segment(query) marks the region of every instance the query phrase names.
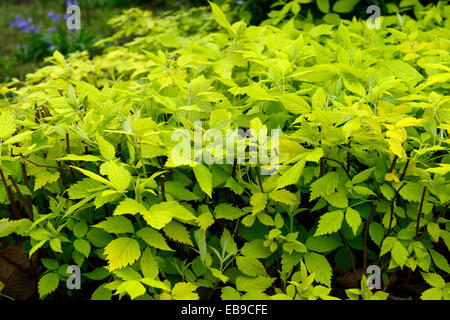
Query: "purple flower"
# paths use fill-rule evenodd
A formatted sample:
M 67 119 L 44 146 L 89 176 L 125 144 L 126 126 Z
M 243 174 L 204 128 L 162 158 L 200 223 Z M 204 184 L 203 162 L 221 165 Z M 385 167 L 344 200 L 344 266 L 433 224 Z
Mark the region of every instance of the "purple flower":
M 56 23 L 60 21 L 60 16 L 56 14 L 52 11 L 50 10 L 47 15 L 51 20 L 54 23 Z
M 35 33 L 35 34 L 39 32 L 38 27 L 35 26 L 31 24 L 32 22 L 32 18 L 28 18 L 27 20 L 22 19 L 20 16 L 15 16 L 14 21 L 10 22 L 9 26 L 12 28 L 16 28 L 20 31 L 24 33 Z
M 17 28 L 21 31 L 27 33 L 28 29 L 28 23 L 26 21 L 22 20 L 21 20 L 17 22 Z
M 56 32 L 56 28 L 54 27 L 48 27 L 47 32 L 48 30 L 48 33 L 52 34 L 52 33 Z
M 39 31 L 37 27 L 33 25 L 30 25 L 28 29 L 29 33 L 32 33 L 37 34 Z
M 78 6 L 78 2 L 75 0 L 68 0 L 66 1 L 67 7 L 71 7 L 69 6 L 74 5 Z
M 23 23 L 27 23 L 26 22 L 22 20 L 20 16 L 15 16 L 14 21 L 10 22 L 9 25 L 12 28 L 16 27 L 19 28 L 19 25 L 23 25 Z

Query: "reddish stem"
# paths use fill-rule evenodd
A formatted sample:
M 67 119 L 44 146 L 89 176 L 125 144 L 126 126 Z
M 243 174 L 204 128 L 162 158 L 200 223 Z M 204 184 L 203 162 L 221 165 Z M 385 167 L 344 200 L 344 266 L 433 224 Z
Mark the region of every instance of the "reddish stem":
M 24 197 L 17 184 L 15 180 L 11 174 L 9 174 L 8 177 L 12 183 L 24 206 L 25 210 L 26 210 L 31 221 L 33 221 L 33 215 L 32 211 L 29 207 Z

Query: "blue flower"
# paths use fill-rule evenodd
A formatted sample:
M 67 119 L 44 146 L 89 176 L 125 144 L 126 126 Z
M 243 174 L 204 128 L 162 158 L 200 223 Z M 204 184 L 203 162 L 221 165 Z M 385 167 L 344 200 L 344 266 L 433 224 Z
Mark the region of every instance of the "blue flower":
M 39 31 L 37 27 L 33 25 L 29 26 L 29 30 L 28 28 L 29 33 L 32 33 L 37 34 Z
M 60 21 L 60 17 L 59 15 L 54 13 L 54 12 L 50 10 L 47 15 L 51 20 L 52 22 L 56 23 Z
M 56 32 L 56 28 L 54 27 L 48 27 L 47 32 L 48 30 L 48 33 L 52 34 L 52 33 Z
M 27 23 L 23 20 L 22 20 L 20 16 L 15 16 L 14 21 L 12 21 L 9 23 L 9 27 L 12 28 L 16 28 L 14 27 L 20 28 L 18 27 L 22 27 Z
M 17 28 L 21 31 L 27 33 L 28 27 L 28 23 L 26 21 L 22 20 L 21 20 L 17 22 Z
M 71 7 L 69 6 L 74 5 L 78 6 L 78 2 L 75 0 L 68 0 L 66 1 L 67 7 Z

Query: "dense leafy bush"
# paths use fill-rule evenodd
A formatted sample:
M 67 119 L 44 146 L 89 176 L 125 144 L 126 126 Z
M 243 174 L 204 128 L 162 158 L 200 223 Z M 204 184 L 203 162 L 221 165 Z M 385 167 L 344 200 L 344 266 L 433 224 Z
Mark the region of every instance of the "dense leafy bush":
M 272 22 L 279 22 L 288 17 L 295 17 L 301 20 L 310 20 L 314 18 L 322 19 L 326 23 L 339 25 L 341 17 L 350 19 L 353 17 L 364 19 L 371 15 L 366 11 L 370 6 L 375 5 L 379 7 L 381 15 L 397 14 L 395 13 L 413 15 L 423 11 L 423 5 L 432 3 L 437 4 L 439 0 L 426 1 L 410 0 L 369 0 L 367 1 L 355 0 L 266 0 L 219 0 L 216 2 L 227 4 L 234 10 L 238 12 L 240 17 L 253 24 L 258 24 L 268 19 Z M 373 14 L 373 9 L 368 11 Z
M 421 19 L 386 17 L 381 29 L 368 29 L 365 21 L 342 20 L 339 26 L 288 22 L 282 26 L 247 26 L 242 20 L 230 25 L 220 8 L 212 4 L 212 15 L 206 7 L 154 18 L 150 12 L 133 9 L 110 21 L 119 31 L 96 44 L 104 53 L 89 59 L 87 52 L 73 53 L 66 59 L 58 52 L 46 60 L 51 64 L 28 75 L 25 82 L 14 82 L 1 87 L 0 145 L 2 170 L 0 235 L 4 246 L 26 239 L 22 246 L 29 256 L 40 256 L 39 297 L 73 293 L 65 288 L 67 266 L 77 264 L 82 270 L 81 294 L 96 299 L 111 299 L 113 295 L 135 299 L 347 299 L 386 299 L 411 278 L 420 290 L 406 294 L 425 299 L 450 299 L 448 252 L 450 244 L 450 225 L 445 217 L 450 201 L 448 134 L 450 121 L 448 32 L 449 6 L 426 6 Z M 179 141 L 171 139 L 178 128 L 187 129 L 193 141 L 197 121 L 202 121 L 202 130 L 217 129 L 224 137 L 227 129 L 282 129 L 278 147 L 270 155 L 279 155 L 279 168 L 272 176 L 260 173 L 269 166 L 250 162 L 251 148 L 244 162 L 176 165 L 172 154 Z M 382 290 L 374 292 L 367 288 L 365 272 L 368 265 L 378 265 L 382 271 Z M 193 151 L 206 157 L 218 152 L 206 138 L 201 149 Z
M 18 60 L 22 62 L 37 61 L 49 55 L 56 50 L 64 54 L 78 50 L 84 50 L 89 49 L 90 45 L 95 42 L 96 35 L 84 29 L 76 30 L 71 30 L 67 29 L 66 20 L 61 16 L 49 9 L 44 26 L 41 21 L 39 26 L 34 25 L 32 18 L 24 19 L 19 16 L 15 16 L 14 20 L 10 22 L 9 27 L 18 30 L 24 35 L 24 39 L 16 45 L 15 55 Z M 77 2 L 67 1 L 67 6 L 74 5 L 78 5 Z

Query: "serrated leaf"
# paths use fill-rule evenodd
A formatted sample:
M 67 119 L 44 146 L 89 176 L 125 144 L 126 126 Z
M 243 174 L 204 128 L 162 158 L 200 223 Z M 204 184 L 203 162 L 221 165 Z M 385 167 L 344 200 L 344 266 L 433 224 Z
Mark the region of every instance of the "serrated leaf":
M 113 162 L 111 162 L 108 167 L 108 178 L 113 185 L 119 190 L 124 191 L 127 189 L 131 182 L 132 177 L 128 170 L 127 170 L 123 167 Z
M 233 178 L 231 177 L 227 179 L 225 186 L 226 187 L 230 189 L 235 193 L 239 195 L 240 195 L 244 192 L 244 188 Z
M 284 187 L 292 184 L 296 184 L 300 178 L 303 172 L 306 163 L 306 159 L 303 159 L 297 162 L 297 163 L 284 173 L 282 175 L 278 180 L 277 187 L 277 189 L 280 189 Z
M 441 289 L 445 288 L 445 286 L 446 284 L 444 279 L 439 275 L 435 273 L 427 273 L 421 272 L 422 275 L 425 281 L 430 285 L 434 287 L 441 288 Z
M 167 244 L 166 240 L 163 235 L 156 230 L 153 229 L 149 227 L 145 227 L 137 231 L 136 235 L 141 238 L 149 245 L 158 249 L 159 249 L 167 251 L 174 251 L 174 250 L 170 248 Z
M 411 201 L 419 202 L 421 198 L 423 187 L 423 186 L 417 183 L 409 182 L 399 191 L 400 196 L 406 200 Z
M 14 118 L 7 112 L 3 112 L 0 116 L 0 139 L 4 140 L 8 138 L 16 131 L 16 127 Z
M 257 259 L 261 258 L 265 259 L 271 255 L 269 248 L 263 245 L 264 241 L 265 240 L 256 239 L 258 240 L 253 240 L 245 243 L 241 249 L 241 252 L 244 256 L 252 258 L 257 258 Z
M 113 145 L 101 136 L 97 134 L 96 136 L 96 140 L 97 140 L 100 153 L 105 160 L 113 160 L 115 157 L 115 149 Z
M 239 270 L 245 274 L 245 275 L 252 276 L 267 275 L 266 271 L 262 263 L 255 258 L 253 258 L 245 256 L 238 256 L 236 259 L 236 264 Z
M 438 223 L 434 223 L 432 222 L 427 224 L 427 230 L 432 239 L 433 242 L 438 242 L 440 237 L 441 231 L 441 230 Z
M 228 300 L 240 300 L 241 298 L 241 294 L 232 287 L 228 286 L 221 288 L 221 294 L 220 298 L 223 300 L 227 301 Z
M 126 281 L 119 285 L 117 289 L 116 294 L 118 294 L 127 293 L 130 297 L 133 300 L 138 297 L 144 294 L 145 294 L 146 290 L 145 288 L 139 281 L 135 280 L 129 280 L 131 281 Z
M 146 211 L 147 210 L 144 205 L 135 200 L 130 198 L 127 198 L 121 202 L 120 203 L 115 209 L 113 214 L 115 215 L 130 214 L 134 215 L 138 213 L 142 213 Z
M 144 251 L 140 259 L 140 265 L 141 271 L 145 278 L 154 279 L 158 276 L 159 272 L 159 268 L 158 264 L 149 247 L 144 250 Z
M 264 276 L 259 276 L 254 278 L 250 277 L 238 276 L 236 280 L 236 288 L 238 291 L 249 292 L 263 292 L 269 288 L 275 280 L 275 278 L 272 278 Z
M 288 205 L 294 205 L 298 204 L 298 200 L 296 196 L 292 193 L 285 189 L 281 189 L 279 190 L 275 190 L 269 193 L 269 197 L 273 200 Z
M 220 219 L 235 220 L 239 218 L 244 215 L 245 215 L 245 212 L 244 212 L 238 208 L 235 207 L 230 204 L 226 203 L 221 203 L 215 207 L 214 211 L 216 219 Z
M 436 251 L 432 249 L 429 249 L 432 259 L 436 267 L 448 273 L 450 273 L 450 267 L 448 262 L 444 255 L 443 255 Z
M 263 193 L 259 192 L 261 193 L 256 193 L 252 195 L 250 202 L 253 208 L 252 209 L 252 214 L 256 214 L 264 210 L 266 206 L 268 198 L 267 194 Z
M 316 281 L 325 285 L 329 287 L 331 284 L 332 269 L 327 259 L 323 255 L 313 252 L 307 252 L 305 255 L 305 263 L 306 267 L 310 273 L 315 273 L 315 279 Z
M 38 285 L 38 291 L 41 299 L 42 299 L 49 294 L 53 292 L 58 288 L 59 282 L 59 278 L 57 274 L 53 272 L 46 274 L 40 278 Z
M 351 227 L 354 234 L 355 236 L 362 221 L 359 212 L 350 207 L 348 207 L 346 211 L 345 218 L 349 226 Z
M 194 233 L 194 237 L 196 241 L 197 245 L 199 249 L 200 257 L 204 263 L 206 258 L 207 252 L 206 235 L 204 230 L 200 229 L 197 229 Z
M 41 258 L 41 261 L 42 263 L 45 267 L 46 268 L 50 270 L 54 270 L 58 269 L 59 265 L 58 262 L 54 259 L 45 258 Z
M 380 256 L 381 256 L 391 251 L 394 245 L 398 240 L 394 237 L 386 237 L 383 242 L 381 247 Z
M 115 270 L 113 273 L 122 280 L 126 281 L 133 280 L 139 280 L 143 277 L 137 271 L 132 268 L 133 267 L 128 266 L 128 267 L 119 270 Z
M 91 246 L 89 242 L 87 240 L 81 239 L 76 239 L 73 244 L 75 249 L 76 250 L 82 254 L 87 258 L 88 258 L 91 250 Z
M 158 230 L 162 228 L 170 222 L 174 217 L 179 219 L 183 221 L 196 220 L 196 217 L 188 210 L 176 201 L 172 200 L 170 201 L 163 202 L 154 205 L 148 210 L 143 213 L 143 217 L 149 225 Z
M 163 229 L 167 237 L 168 237 L 173 240 L 193 246 L 193 244 L 188 231 L 185 226 L 180 223 L 175 221 L 171 221 L 170 223 L 166 225 Z
M 140 280 L 143 283 L 155 288 L 161 289 L 165 291 L 171 291 L 169 287 L 163 282 L 155 279 L 148 278 L 144 278 Z
M 17 225 L 16 225 L 15 221 L 9 221 L 9 219 L 5 218 L 4 219 L 0 219 L 0 238 L 6 237 L 15 231 Z
M 209 269 L 214 277 L 220 280 L 224 283 L 226 283 L 227 282 L 229 278 L 226 276 L 219 270 L 215 268 L 210 267 Z
M 375 193 L 371 190 L 365 187 L 361 186 L 354 186 L 353 189 L 356 192 L 361 195 L 366 196 L 372 195 L 375 196 Z
M 374 221 L 372 221 L 369 227 L 369 234 L 372 240 L 379 246 L 380 246 L 382 240 L 383 240 L 385 233 L 384 227 L 379 223 Z
M 44 186 L 55 182 L 60 178 L 60 173 L 58 172 L 52 172 L 45 170 L 39 172 L 36 176 L 35 182 L 34 191 L 36 191 L 40 189 Z
M 222 10 L 215 4 L 211 2 L 209 2 L 211 7 L 212 12 L 215 20 L 218 24 L 226 29 L 232 34 L 234 34 L 234 33 L 231 28 L 231 26 Z
M 90 171 L 80 168 L 73 166 L 72 167 L 76 169 L 88 177 L 92 179 L 102 183 L 110 187 L 115 188 L 116 186 L 106 179 Z
M 333 237 L 321 236 L 312 236 L 307 239 L 305 244 L 307 249 L 313 251 L 315 251 L 321 253 L 329 252 L 334 250 L 340 246 L 341 246 L 341 243 L 334 238 Z
M 67 161 L 67 160 L 74 161 L 75 161 L 96 162 L 101 160 L 101 159 L 95 156 L 91 155 L 81 155 L 69 154 L 64 157 L 58 159 L 60 160 Z
M 332 233 L 338 231 L 341 227 L 344 216 L 344 215 L 343 211 L 339 210 L 338 210 L 326 213 L 320 217 L 319 224 L 314 236 L 318 236 Z
M 194 166 L 193 169 L 195 176 L 202 190 L 211 198 L 212 196 L 212 186 L 213 178 L 211 173 L 207 167 L 203 165 L 199 164 Z
M 369 168 L 359 173 L 352 178 L 352 183 L 354 184 L 358 184 L 363 182 L 367 180 L 375 169 L 376 168 Z
M 175 300 L 199 300 L 199 296 L 198 295 L 195 291 L 197 289 L 197 285 L 196 285 L 192 283 L 183 282 L 179 282 L 174 285 L 174 286 L 172 290 L 172 295 Z
M 333 171 L 326 174 L 312 183 L 310 188 L 311 192 L 310 197 L 310 201 L 311 201 L 321 196 L 324 196 L 332 194 L 335 190 L 338 184 L 339 180 L 339 175 L 337 172 Z
M 393 246 L 392 251 L 391 250 L 392 257 L 397 264 L 402 268 L 406 262 L 408 258 L 408 252 L 404 246 L 402 245 L 400 241 L 396 241 Z
M 123 268 L 134 263 L 141 255 L 139 244 L 136 240 L 129 238 L 125 237 L 121 237 L 116 239 L 112 241 L 106 246 L 104 250 L 108 260 L 109 266 L 110 271 Z
M 409 64 L 400 60 L 388 60 L 384 61 L 384 63 L 389 70 L 398 78 L 402 79 L 415 84 L 423 79 L 423 76 L 414 68 Z M 399 126 L 403 126 L 405 125 L 401 125 Z
M 347 208 L 348 206 L 348 200 L 346 195 L 342 192 L 336 192 L 329 195 L 325 196 L 326 201 L 335 207 L 338 208 Z
M 58 238 L 54 238 L 50 240 L 50 246 L 53 251 L 56 252 L 62 253 L 61 242 L 62 241 Z
M 108 232 L 109 233 L 119 234 L 124 233 L 134 233 L 134 229 L 132 224 L 130 220 L 125 217 L 121 216 L 110 216 L 112 217 L 108 217 L 103 221 L 93 226 L 94 227 L 102 229 Z
M 208 208 L 207 210 L 206 210 L 198 216 L 198 222 L 199 228 L 200 226 L 202 230 L 206 231 L 207 228 L 214 224 L 215 221 L 213 216 L 209 210 Z
M 305 99 L 301 97 L 294 93 L 288 93 L 280 96 L 279 99 L 284 108 L 291 113 L 296 114 L 304 114 L 309 113 L 311 109 L 309 104 L 307 103 Z
M 382 193 L 386 198 L 386 199 L 390 200 L 394 197 L 395 193 L 395 191 L 392 187 L 387 184 L 384 184 L 380 186 L 380 190 Z
M 443 295 L 443 293 L 441 289 L 439 288 L 431 288 L 429 289 L 428 289 L 423 292 L 422 293 L 420 299 L 423 300 L 441 300 Z
M 92 272 L 84 273 L 83 274 L 84 276 L 92 280 L 102 280 L 106 278 L 112 274 L 106 269 L 107 268 L 102 267 L 94 269 Z
M 91 300 L 99 301 L 107 301 L 111 300 L 112 294 L 111 290 L 108 289 L 103 286 L 105 285 L 101 285 L 94 291 L 91 297 Z
M 75 224 L 72 231 L 77 238 L 83 238 L 86 234 L 88 230 L 88 227 L 85 221 L 79 221 L 79 222 Z
M 108 233 L 101 229 L 90 229 L 87 234 L 87 238 L 94 246 L 99 247 L 103 247 L 113 240 L 113 237 Z

